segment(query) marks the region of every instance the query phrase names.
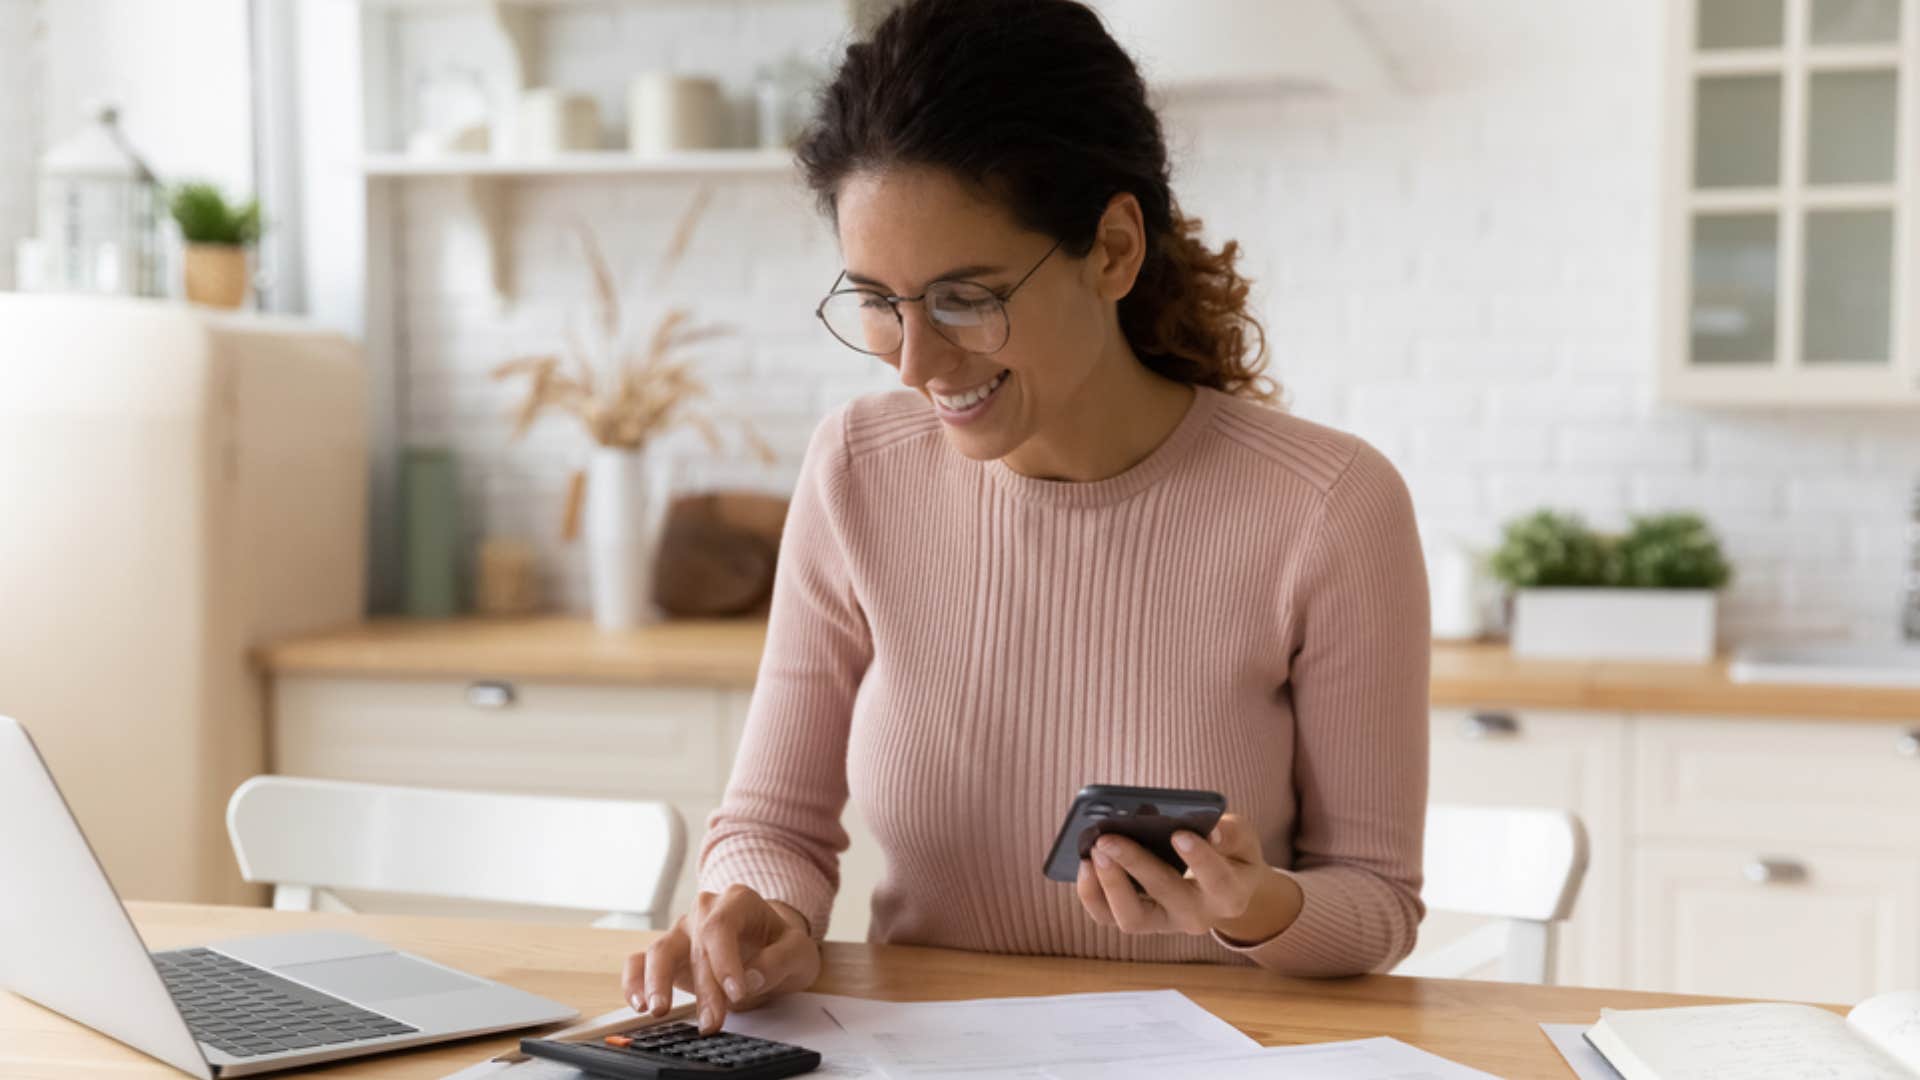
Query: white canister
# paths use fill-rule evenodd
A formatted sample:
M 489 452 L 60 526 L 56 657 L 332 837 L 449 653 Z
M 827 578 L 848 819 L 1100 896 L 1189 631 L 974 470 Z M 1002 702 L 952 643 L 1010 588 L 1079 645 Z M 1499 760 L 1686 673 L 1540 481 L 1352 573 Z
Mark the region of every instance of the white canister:
M 639 155 L 658 155 L 680 150 L 717 148 L 723 145 L 724 113 L 720 86 L 715 79 L 651 71 L 635 77 L 630 83 L 628 101 L 628 131 L 630 152 Z
M 562 153 L 594 150 L 600 146 L 600 118 L 596 101 L 587 94 L 566 92 L 550 87 L 528 89 L 521 96 L 515 114 L 513 129 L 513 146 L 517 156 L 533 158 L 554 156 Z
M 596 626 L 603 630 L 631 629 L 657 621 L 661 615 L 653 600 L 655 563 L 671 480 L 658 456 L 639 451 L 596 446 L 589 460 L 586 494 L 584 532 L 592 613 Z

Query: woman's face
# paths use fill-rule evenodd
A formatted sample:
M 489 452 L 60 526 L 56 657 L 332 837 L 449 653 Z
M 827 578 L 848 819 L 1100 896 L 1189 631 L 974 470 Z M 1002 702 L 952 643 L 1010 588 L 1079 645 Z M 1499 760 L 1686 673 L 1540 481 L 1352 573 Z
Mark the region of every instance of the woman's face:
M 919 296 L 934 281 L 962 279 L 984 285 L 1004 297 L 1036 263 L 1040 264 L 1004 305 L 1010 329 L 1005 345 L 989 356 L 970 352 L 944 337 L 928 320 L 925 303 L 901 303 L 902 344 L 881 359 L 898 370 L 902 383 L 929 398 L 952 444 L 968 457 L 982 461 L 1006 456 L 1075 404 L 1089 384 L 1100 376 L 1113 301 L 1103 298 L 1099 280 L 1088 272 L 1088 261 L 1059 250 L 1047 256 L 1055 238 L 1021 228 L 999 205 L 986 201 L 944 171 L 912 166 L 855 174 L 842 182 L 836 202 L 838 231 L 846 269 L 846 284 L 900 296 Z

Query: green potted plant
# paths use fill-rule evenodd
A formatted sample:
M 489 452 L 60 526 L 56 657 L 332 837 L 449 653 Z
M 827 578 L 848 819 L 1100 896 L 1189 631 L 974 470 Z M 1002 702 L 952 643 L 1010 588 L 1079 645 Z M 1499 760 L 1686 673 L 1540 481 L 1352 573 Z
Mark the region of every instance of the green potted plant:
M 258 240 L 260 232 L 260 208 L 256 199 L 240 203 L 230 202 L 217 186 L 203 182 L 189 182 L 170 188 L 167 198 L 170 212 L 180 229 L 185 245 L 184 285 L 188 301 L 223 308 L 239 308 L 245 301 L 248 290 L 247 248 Z
M 1506 524 L 1502 543 L 1488 563 L 1493 575 L 1514 590 L 1512 648 L 1517 655 L 1594 659 L 1708 660 L 1713 654 L 1718 590 L 1731 579 L 1731 570 L 1710 527 L 1695 513 L 1671 513 L 1634 517 L 1624 535 L 1595 533 L 1576 515 L 1541 510 Z

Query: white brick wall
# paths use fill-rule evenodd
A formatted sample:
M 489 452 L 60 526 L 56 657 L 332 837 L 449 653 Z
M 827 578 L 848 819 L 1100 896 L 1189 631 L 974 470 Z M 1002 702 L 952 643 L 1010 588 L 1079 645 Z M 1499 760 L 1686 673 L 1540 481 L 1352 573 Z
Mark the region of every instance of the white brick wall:
M 1609 528 L 1640 511 L 1699 508 L 1723 533 L 1739 574 L 1724 607 L 1730 637 L 1807 632 L 1885 636 L 1893 625 L 1905 497 L 1920 470 L 1920 420 L 1908 415 L 1682 410 L 1654 400 L 1658 0 L 1596 4 L 1575 0 L 1360 0 L 1413 89 L 1407 95 L 1171 103 L 1166 110 L 1180 199 L 1218 237 L 1242 240 L 1282 379 L 1298 413 L 1364 434 L 1401 465 L 1428 529 L 1490 543 L 1503 519 L 1544 504 L 1576 509 Z M 521 532 L 546 541 L 565 603 L 584 603 L 578 554 L 551 542 L 564 478 L 584 452 L 576 431 L 556 419 L 516 446 L 505 441 L 511 391 L 487 383 L 484 369 L 520 350 L 551 349 L 587 283 L 562 242 L 568 214 L 595 221 L 616 261 L 644 269 L 693 187 L 682 180 L 572 180 L 520 186 L 513 210 L 523 301 L 505 314 L 488 310 L 474 263 L 443 257 L 440 239 L 461 226 L 452 185 L 414 184 L 403 202 L 405 416 L 411 441 L 451 443 L 462 454 L 474 533 Z M 889 385 L 889 371 L 826 340 L 809 313 L 838 268 L 834 244 L 803 198 L 772 177 L 722 181 L 712 214 L 670 295 L 744 327 L 741 338 L 713 351 L 709 372 L 719 409 L 749 417 L 784 455 L 773 471 L 679 441 L 688 482 L 786 486 L 814 419 L 847 395 Z M 617 133 L 618 87 L 631 69 L 657 63 L 716 69 L 741 86 L 759 53 L 739 40 L 820 46 L 825 8 L 741 0 L 731 3 L 661 3 L 558 17 L 547 37 L 546 70 L 600 94 Z

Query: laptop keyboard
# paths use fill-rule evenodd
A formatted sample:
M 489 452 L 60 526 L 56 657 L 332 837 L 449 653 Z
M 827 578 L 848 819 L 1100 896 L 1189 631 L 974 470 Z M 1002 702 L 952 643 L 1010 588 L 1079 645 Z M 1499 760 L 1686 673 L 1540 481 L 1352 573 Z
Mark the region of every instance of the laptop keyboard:
M 152 953 L 165 984 L 197 1039 L 238 1058 L 341 1044 L 417 1032 L 415 1028 L 204 948 Z

